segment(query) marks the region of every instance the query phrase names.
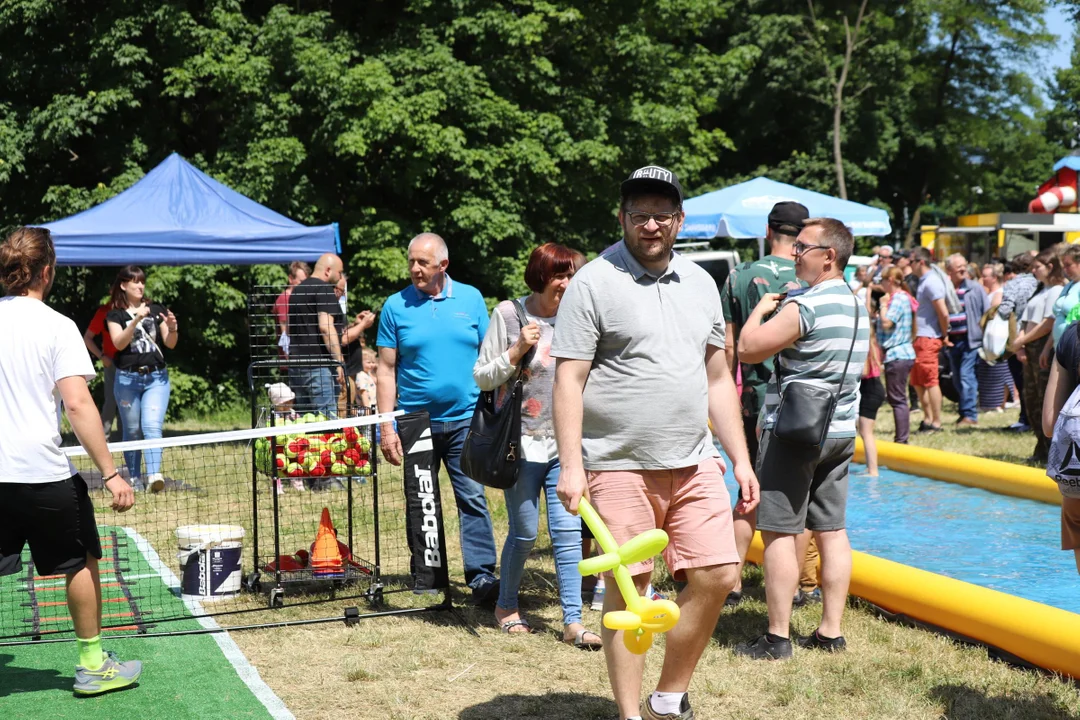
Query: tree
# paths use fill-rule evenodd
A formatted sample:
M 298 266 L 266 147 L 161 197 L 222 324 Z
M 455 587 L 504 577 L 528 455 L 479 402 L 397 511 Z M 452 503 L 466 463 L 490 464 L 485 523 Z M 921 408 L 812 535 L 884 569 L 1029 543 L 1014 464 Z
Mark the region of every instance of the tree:
M 822 47 L 823 44 L 817 31 L 818 20 L 814 5 L 814 0 L 808 0 L 811 23 L 814 28 L 810 35 L 811 42 L 817 45 L 821 55 L 826 77 L 833 89 L 833 127 L 832 131 L 834 160 L 838 193 L 842 199 L 848 199 L 845 181 L 842 150 L 843 138 L 843 123 L 844 93 L 852 63 L 854 52 L 860 45 L 859 36 L 866 10 L 868 0 L 861 1 L 853 28 L 849 23 L 847 16 L 843 15 L 843 21 L 845 48 L 839 67 L 836 67 Z M 869 88 L 865 86 L 855 93 L 856 97 Z

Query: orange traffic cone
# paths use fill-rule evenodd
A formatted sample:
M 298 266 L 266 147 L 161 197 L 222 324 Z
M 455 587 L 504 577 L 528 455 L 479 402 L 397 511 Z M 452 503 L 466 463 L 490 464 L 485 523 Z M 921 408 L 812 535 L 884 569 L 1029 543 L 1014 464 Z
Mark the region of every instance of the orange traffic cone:
M 324 507 L 315 541 L 311 549 L 310 566 L 313 570 L 313 574 L 317 576 L 336 575 L 340 574 L 343 568 L 342 556 L 339 547 L 328 509 Z

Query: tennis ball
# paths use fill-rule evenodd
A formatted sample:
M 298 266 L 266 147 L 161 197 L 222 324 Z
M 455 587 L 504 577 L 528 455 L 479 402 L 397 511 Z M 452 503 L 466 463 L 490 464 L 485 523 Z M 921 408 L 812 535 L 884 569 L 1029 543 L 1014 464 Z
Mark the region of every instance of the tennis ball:
M 309 441 L 304 436 L 293 436 L 286 445 L 286 454 L 290 457 L 296 457 L 299 452 L 307 451 L 309 446 Z
M 353 466 L 357 465 L 360 459 L 360 452 L 355 448 L 350 448 L 341 454 L 341 461 L 348 466 Z
M 336 460 L 333 452 L 328 449 L 324 449 L 319 455 L 319 462 L 322 466 L 327 467 L 333 464 Z
M 349 473 L 349 468 L 346 464 L 338 462 L 334 462 L 330 467 L 330 473 L 334 475 L 345 475 Z
M 371 446 L 371 442 L 369 438 L 365 436 L 361 436 L 357 444 L 360 450 L 364 452 L 370 451 Z
M 364 476 L 370 476 L 372 473 L 372 467 L 369 461 L 362 461 L 356 465 L 356 471 L 359 475 Z
M 360 436 L 359 433 L 355 427 L 347 427 L 342 430 L 342 436 L 345 441 L 351 445 L 357 444 Z
M 305 469 L 299 463 L 291 462 L 286 465 L 285 471 L 288 476 L 293 477 L 303 476 L 305 473 Z
M 317 421 L 317 416 L 312 413 L 307 413 L 301 418 L 303 423 L 313 423 Z
M 335 452 L 343 452 L 349 448 L 348 444 L 341 435 L 335 435 L 328 445 L 329 448 Z
M 320 436 L 315 436 L 308 438 L 308 447 L 310 451 L 321 453 L 327 447 L 325 442 Z
M 275 467 L 280 470 L 286 469 L 289 464 L 287 457 L 284 453 L 278 452 L 275 457 Z
M 313 472 L 316 467 L 321 467 L 320 458 L 319 454 L 315 453 L 306 453 L 304 465 L 308 470 L 309 472 Z
M 317 464 L 309 470 L 308 474 L 313 477 L 318 477 L 325 476 L 327 473 L 326 469 Z

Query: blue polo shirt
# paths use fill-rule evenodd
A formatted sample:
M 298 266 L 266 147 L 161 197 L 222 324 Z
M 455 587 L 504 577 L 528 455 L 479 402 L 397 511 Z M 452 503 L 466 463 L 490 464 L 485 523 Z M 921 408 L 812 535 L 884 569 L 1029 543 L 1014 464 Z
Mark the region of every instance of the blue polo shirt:
M 409 412 L 427 410 L 433 422 L 450 422 L 472 418 L 479 391 L 472 373 L 489 321 L 486 305 L 480 292 L 470 285 L 453 282 L 447 275 L 443 293 L 433 297 L 411 285 L 388 298 L 382 309 L 377 340 L 377 346 L 397 349 L 397 367 L 398 408 Z

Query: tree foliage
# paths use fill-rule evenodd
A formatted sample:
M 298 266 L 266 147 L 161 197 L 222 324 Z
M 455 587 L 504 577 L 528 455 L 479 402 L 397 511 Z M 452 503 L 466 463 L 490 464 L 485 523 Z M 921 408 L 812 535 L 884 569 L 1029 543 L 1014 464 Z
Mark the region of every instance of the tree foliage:
M 451 272 L 494 299 L 525 290 L 520 273 L 532 246 L 549 240 L 597 251 L 617 238 L 613 215 L 619 181 L 634 168 L 652 162 L 675 168 L 692 194 L 762 174 L 824 192 L 838 193 L 834 148 L 838 73 L 848 49 L 844 19 L 854 23 L 863 0 L 813 0 L 767 0 L 409 0 L 405 2 L 260 1 L 7 0 L 0 5 L 0 203 L 6 225 L 52 220 L 84 209 L 125 189 L 174 150 L 247 196 L 307 224 L 341 223 L 353 305 L 378 309 L 385 296 L 407 281 L 403 250 L 410 236 L 425 230 L 440 232 L 451 246 Z M 1038 86 L 1024 64 L 1051 40 L 1041 20 L 1049 0 L 875 0 L 866 6 L 840 100 L 842 167 L 849 198 L 889 209 L 899 231 L 917 223 L 920 212 L 947 214 L 977 209 L 1021 209 L 1066 143 L 1064 125 L 1076 117 L 1075 78 L 1058 76 L 1052 113 L 1044 114 Z M 210 395 L 236 392 L 246 360 L 244 291 L 254 282 L 282 282 L 280 268 L 153 268 L 149 289 L 183 316 L 185 332 L 173 366 L 205 379 Z M 113 276 L 109 270 L 71 268 L 57 282 L 53 303 L 84 323 Z

